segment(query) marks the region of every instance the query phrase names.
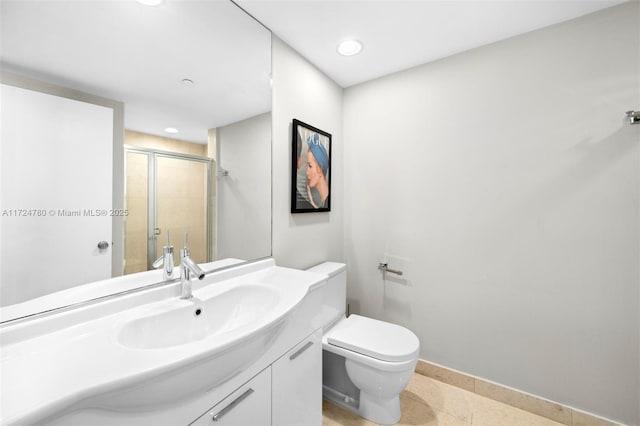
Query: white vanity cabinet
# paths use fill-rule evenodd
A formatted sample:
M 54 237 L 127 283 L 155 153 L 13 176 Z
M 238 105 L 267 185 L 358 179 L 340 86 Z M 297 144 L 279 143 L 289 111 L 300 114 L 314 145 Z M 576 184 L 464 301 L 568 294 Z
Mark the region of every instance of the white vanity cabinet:
M 322 425 L 322 328 L 318 330 L 303 340 L 287 353 L 277 360 L 272 366 L 272 425 L 281 426 Z
M 271 424 L 271 367 L 268 367 L 217 404 L 188 426 L 220 425 L 227 426 L 263 426 Z
M 272 364 L 237 389 L 188 426 L 198 426 L 231 425 L 238 426 L 283 426 L 322 425 L 322 330 L 319 329 L 301 341 Z

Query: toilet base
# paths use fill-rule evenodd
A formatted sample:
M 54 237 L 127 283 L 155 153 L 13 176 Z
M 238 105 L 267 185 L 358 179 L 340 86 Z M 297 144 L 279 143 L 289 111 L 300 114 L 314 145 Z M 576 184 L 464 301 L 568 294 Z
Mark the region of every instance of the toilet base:
M 388 425 L 396 424 L 400 420 L 401 416 L 399 394 L 389 399 L 382 399 L 373 395 L 369 395 L 361 391 L 360 396 L 359 406 L 357 411 L 359 415 L 367 419 L 376 423 Z
M 401 416 L 399 395 L 388 399 L 383 399 L 360 392 L 360 399 L 357 400 L 331 388 L 323 385 L 323 398 L 346 410 L 358 415 L 366 419 L 379 424 L 388 425 L 399 423 Z

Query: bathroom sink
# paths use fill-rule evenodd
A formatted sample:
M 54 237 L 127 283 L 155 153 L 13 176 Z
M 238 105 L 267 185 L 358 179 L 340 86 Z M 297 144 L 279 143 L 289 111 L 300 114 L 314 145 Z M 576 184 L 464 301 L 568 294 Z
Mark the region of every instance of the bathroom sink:
M 102 408 L 134 410 L 175 402 L 176 398 L 187 398 L 223 383 L 262 356 L 276 340 L 294 309 L 306 294 L 307 288 L 292 280 L 281 279 L 276 274 L 273 282 L 269 281 L 269 275 L 257 281 L 233 280 L 221 283 L 208 283 L 204 280 L 202 287 L 194 291 L 191 299 L 174 298 L 141 306 L 130 310 L 114 324 L 114 337 L 119 346 L 128 351 L 133 360 L 145 370 L 135 382 L 135 386 L 125 387 L 101 400 Z M 162 360 L 164 366 L 155 372 L 146 365 Z
M 276 266 L 274 259 L 268 258 L 211 273 L 202 280 L 193 283 L 193 299 L 179 299 L 180 282 L 154 287 L 47 317 L 45 322 L 35 321 L 0 329 L 3 344 L 0 368 L 1 387 L 12 391 L 0 393 L 0 424 L 40 424 L 52 422 L 56 424 L 132 424 L 181 424 L 185 424 L 184 407 L 196 407 L 200 414 L 214 399 L 223 397 L 272 363 L 311 331 L 317 329 L 314 318 L 319 307 L 319 292 L 311 292 L 325 282 L 323 276 Z M 157 275 L 158 270 L 141 273 Z
M 159 349 L 188 344 L 217 336 L 231 337 L 234 333 L 257 331 L 268 325 L 273 316 L 279 313 L 274 311 L 282 300 L 278 287 L 253 284 L 243 284 L 205 299 L 194 298 L 186 300 L 177 299 L 150 307 L 142 316 L 130 320 L 122 325 L 118 334 L 119 343 L 127 347 L 137 349 Z

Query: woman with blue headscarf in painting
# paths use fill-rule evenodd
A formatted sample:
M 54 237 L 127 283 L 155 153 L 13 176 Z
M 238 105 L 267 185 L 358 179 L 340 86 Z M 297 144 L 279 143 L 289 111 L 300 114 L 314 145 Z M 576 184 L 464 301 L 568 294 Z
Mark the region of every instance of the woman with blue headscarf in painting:
M 307 193 L 310 204 L 317 209 L 326 207 L 327 200 L 329 196 L 328 174 L 329 158 L 327 150 L 320 141 L 320 137 L 316 132 L 307 139 L 308 150 L 307 155 L 307 167 L 306 171 L 307 177 Z

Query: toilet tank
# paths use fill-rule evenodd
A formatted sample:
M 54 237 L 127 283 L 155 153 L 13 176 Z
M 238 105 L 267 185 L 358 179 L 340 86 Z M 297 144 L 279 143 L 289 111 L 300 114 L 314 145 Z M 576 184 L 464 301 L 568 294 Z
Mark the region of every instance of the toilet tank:
M 307 271 L 321 274 L 328 275 L 328 282 L 322 289 L 322 317 L 323 331 L 325 331 L 333 325 L 338 320 L 344 317 L 346 310 L 346 265 L 342 263 L 332 262 L 326 262 L 308 269 Z

